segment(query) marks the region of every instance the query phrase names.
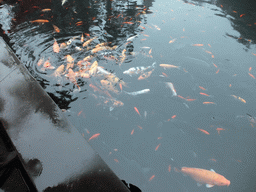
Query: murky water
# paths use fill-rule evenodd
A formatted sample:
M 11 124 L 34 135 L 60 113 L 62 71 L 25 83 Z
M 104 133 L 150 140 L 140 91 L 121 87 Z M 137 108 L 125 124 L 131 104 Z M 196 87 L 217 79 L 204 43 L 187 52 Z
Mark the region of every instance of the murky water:
M 5 4 L 0 7 L 0 23 L 18 57 L 67 116 L 72 123 L 119 177 L 129 183 L 136 185 L 143 191 L 254 191 L 255 139 L 256 134 L 255 125 L 256 104 L 254 100 L 256 93 L 255 78 L 256 48 L 255 44 L 256 18 L 252 3 L 245 4 L 217 1 L 169 1 L 165 0 L 153 1 L 68 1 L 61 6 L 61 1 L 44 1 L 44 3 L 25 1 L 10 5 Z M 195 180 L 174 171 L 175 165 L 213 170 L 231 181 L 230 187 L 218 186 L 208 189 L 204 186 L 198 187 Z M 66 66 L 59 74 L 55 71 L 62 65 Z M 99 68 L 92 67 L 96 60 Z M 56 41 L 58 45 L 54 50 L 53 46 Z M 92 55 L 91 61 L 85 58 Z M 141 65 L 145 68 L 135 68 Z

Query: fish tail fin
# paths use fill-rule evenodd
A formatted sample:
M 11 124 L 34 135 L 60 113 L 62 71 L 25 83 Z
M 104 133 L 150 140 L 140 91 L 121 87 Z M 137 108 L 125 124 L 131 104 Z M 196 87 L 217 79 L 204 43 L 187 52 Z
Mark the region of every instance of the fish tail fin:
M 156 68 L 155 67 L 156 63 L 155 61 L 152 65 L 152 67 Z

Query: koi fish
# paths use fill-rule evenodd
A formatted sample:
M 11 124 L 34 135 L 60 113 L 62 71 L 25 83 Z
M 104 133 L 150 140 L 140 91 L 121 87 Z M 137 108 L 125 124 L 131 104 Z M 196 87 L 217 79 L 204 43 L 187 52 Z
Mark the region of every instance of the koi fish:
M 102 68 L 98 66 L 97 69 L 97 71 L 105 75 L 110 75 L 113 74 L 109 72 Z
M 106 80 L 102 80 L 100 81 L 102 85 L 102 86 L 111 91 L 117 94 L 118 94 L 118 90 L 116 89 L 112 83 Z
M 91 42 L 97 38 L 98 37 L 92 37 L 94 38 L 87 40 L 84 44 L 83 42 L 83 47 L 88 46 Z
M 91 50 L 91 53 L 96 53 L 103 50 L 107 50 L 109 48 L 107 46 L 103 46 L 101 47 L 97 47 Z
M 95 134 L 94 135 L 90 137 L 88 141 L 89 141 L 96 138 L 101 134 L 99 133 Z
M 139 91 L 133 92 L 129 92 L 123 91 L 127 94 L 132 95 L 134 96 L 147 93 L 151 90 L 149 89 L 144 89 Z
M 126 51 L 126 50 L 125 48 L 122 52 L 121 61 L 120 59 L 120 64 L 118 65 L 121 65 L 124 61 L 126 57 L 125 53 Z
M 165 82 L 166 85 L 172 90 L 173 96 L 177 96 L 177 94 L 175 89 L 172 83 L 170 82 Z
M 59 33 L 60 31 L 60 29 L 55 25 L 53 25 L 53 27 L 55 31 L 55 32 Z
M 93 59 L 93 56 L 91 55 L 88 56 L 83 59 L 85 61 L 89 61 Z
M 242 98 L 234 95 L 230 95 L 233 96 L 235 98 L 240 100 L 241 102 L 246 103 L 246 101 Z
M 119 83 L 125 86 L 127 86 L 127 84 L 122 80 L 121 80 L 116 76 L 112 73 L 108 73 L 110 74 L 106 74 L 104 75 L 107 79 L 108 80 L 112 83 L 115 84 Z M 106 70 L 105 73 L 107 72 Z
M 47 69 L 55 69 L 55 67 L 51 65 L 50 61 L 49 63 L 49 58 L 48 60 L 44 62 L 43 67 L 42 66 L 41 71 L 45 71 Z
M 158 66 L 165 68 L 175 68 L 180 69 L 180 66 L 177 66 L 169 64 L 161 64 Z
M 66 44 L 69 45 L 74 41 L 72 40 L 74 40 L 80 36 L 74 36 L 76 37 L 72 37 L 72 38 L 68 40 Z
M 51 9 L 47 8 L 45 9 L 40 10 L 43 12 L 51 11 Z
M 104 43 L 97 44 L 95 47 L 95 48 L 103 46 L 105 46 L 110 43 L 112 42 L 107 43 L 109 42 L 102 42 Z
M 139 35 L 135 35 L 135 36 L 133 36 L 127 39 L 127 43 L 129 41 L 133 41 L 136 36 L 138 36 Z
M 89 71 L 90 76 L 91 75 L 95 75 L 97 71 L 98 63 L 96 60 L 92 65 Z
M 137 67 L 133 67 L 123 72 L 123 74 L 127 74 L 131 76 L 132 76 L 133 73 L 138 74 L 142 73 L 148 69 L 152 68 L 156 68 L 155 67 L 156 62 L 155 62 L 151 65 L 153 66 L 146 66 L 148 67 L 141 66 Z
M 37 64 L 39 66 L 41 66 L 43 64 L 44 58 L 43 58 L 39 59 L 39 60 Z
M 143 74 L 137 78 L 139 79 L 137 80 L 142 80 L 147 78 L 150 77 L 150 76 L 154 70 L 153 68 L 153 70 Z
M 217 173 L 212 169 L 210 171 L 208 170 L 198 168 L 182 167 L 181 170 L 177 170 L 177 172 L 181 172 L 184 174 L 189 176 L 197 182 L 200 187 L 202 184 L 206 184 L 206 187 L 209 188 L 213 187 L 214 185 L 221 186 L 228 186 L 230 185 L 230 181 L 223 176 Z
M 62 0 L 62 5 L 63 7 L 64 3 L 68 0 Z
M 218 134 L 220 134 L 220 130 L 221 131 L 226 129 L 220 128 L 215 129 L 217 130 Z
M 63 49 L 67 47 L 67 44 L 64 42 L 60 44 L 60 48 Z
M 49 20 L 39 19 L 32 21 L 29 22 L 34 23 L 44 23 L 49 22 Z
M 53 50 L 55 53 L 59 53 L 60 49 L 60 48 L 56 40 L 57 39 L 54 39 Z
M 141 116 L 138 109 L 135 107 L 134 106 L 135 111 Z
M 66 76 L 70 79 L 70 81 L 78 87 L 78 88 L 80 92 L 80 88 L 79 85 L 78 85 L 76 80 L 75 77 L 76 76 L 72 69 L 70 68 L 69 67 L 69 72 Z
M 62 65 L 58 67 L 52 75 L 54 75 L 56 77 L 61 77 L 61 75 L 64 71 L 65 67 L 62 63 Z
M 84 37 L 82 32 L 81 38 L 81 42 L 84 42 Z
M 210 135 L 208 131 L 198 128 L 198 130 L 199 130 L 204 133 L 208 135 Z

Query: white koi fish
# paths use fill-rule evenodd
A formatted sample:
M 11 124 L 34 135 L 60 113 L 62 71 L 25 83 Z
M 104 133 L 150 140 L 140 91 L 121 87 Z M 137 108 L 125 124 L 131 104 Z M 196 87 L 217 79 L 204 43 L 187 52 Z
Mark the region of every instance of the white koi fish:
M 133 36 L 127 39 L 127 43 L 129 41 L 133 41 L 134 39 L 137 35 Z
M 125 93 L 131 95 L 136 96 L 136 95 L 148 93 L 150 90 L 151 89 L 144 89 L 139 91 L 133 92 L 128 92 L 124 91 Z
M 68 0 L 62 0 L 62 5 L 64 5 L 64 3 Z
M 133 73 L 138 74 L 142 73 L 148 69 L 152 68 L 156 68 L 155 67 L 156 62 L 155 62 L 151 65 L 153 66 L 146 66 L 148 67 L 141 66 L 137 67 L 133 67 L 123 72 L 123 74 L 127 74 L 131 76 L 132 76 Z
M 177 96 L 177 94 L 175 89 L 172 83 L 170 82 L 165 82 L 166 85 L 172 90 L 173 96 Z
M 98 68 L 97 66 L 98 72 L 102 73 L 104 75 L 109 75 L 113 74 L 109 72 L 102 68 L 98 66 Z

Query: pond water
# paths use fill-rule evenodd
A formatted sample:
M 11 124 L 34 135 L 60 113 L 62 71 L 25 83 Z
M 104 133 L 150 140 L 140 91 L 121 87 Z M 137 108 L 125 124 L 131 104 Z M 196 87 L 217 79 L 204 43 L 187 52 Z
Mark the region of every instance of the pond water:
M 132 1 L 128 0 L 74 1 L 33 1 L 21 0 L 16 2 L 1 3 L 0 10 L 0 20 L 3 36 L 13 49 L 21 61 L 63 111 L 71 122 L 117 175 L 121 179 L 138 187 L 144 192 L 169 191 L 254 191 L 256 155 L 255 151 L 256 121 L 256 99 L 256 69 L 254 65 L 256 61 L 256 22 L 255 5 L 253 1 L 247 3 L 212 0 L 207 1 L 149 0 Z M 216 181 L 216 186 L 208 189 L 205 185 L 199 187 L 194 177 L 185 177 L 174 168 L 179 166 L 197 168 L 208 170 L 212 169 L 230 181 L 230 186 L 222 186 Z

